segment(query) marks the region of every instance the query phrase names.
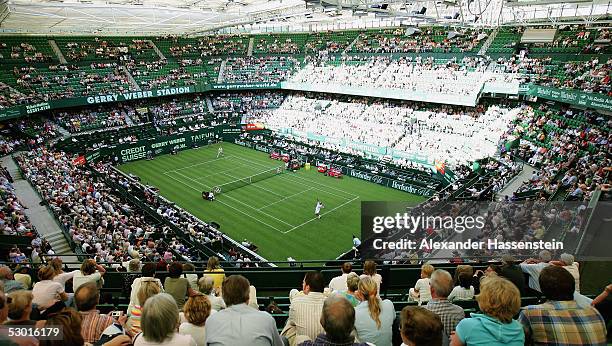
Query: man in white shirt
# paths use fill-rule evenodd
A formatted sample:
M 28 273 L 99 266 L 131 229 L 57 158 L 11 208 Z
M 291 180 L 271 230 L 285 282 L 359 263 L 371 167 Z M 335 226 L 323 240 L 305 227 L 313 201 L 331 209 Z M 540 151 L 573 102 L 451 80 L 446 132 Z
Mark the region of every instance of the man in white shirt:
M 164 289 L 160 280 L 155 277 L 156 269 L 156 265 L 153 263 L 147 263 L 141 268 L 142 277 L 137 278 L 132 282 L 129 306 L 127 311 L 130 312 L 134 306 L 140 306 L 141 304 L 138 298 L 138 293 L 143 282 L 148 281 L 153 281 L 157 283 L 160 288 L 161 292 L 164 292 Z
M 348 290 L 347 283 L 347 279 L 348 275 L 352 272 L 352 265 L 350 262 L 346 262 L 341 266 L 342 274 L 343 275 L 332 278 L 329 284 L 330 291 L 340 292 Z
M 549 250 L 542 250 L 539 254 L 539 261 L 534 259 L 529 259 L 525 261 L 519 265 L 522 271 L 529 275 L 529 288 L 538 292 L 536 293 L 541 293 L 541 290 L 539 282 L 539 276 L 542 270 L 546 267 L 550 265 L 549 260 L 550 262 L 552 256 Z
M 73 277 L 73 292 L 76 292 L 79 286 L 85 283 L 90 282 L 96 282 L 100 288 L 104 281 L 103 276 L 106 272 L 105 268 L 92 259 L 87 259 L 82 263 L 80 270 L 76 271 Z
M 320 212 L 323 207 L 324 209 L 324 207 L 323 203 L 318 200 L 317 199 L 317 203 L 315 207 L 315 217 L 319 219 L 320 219 Z

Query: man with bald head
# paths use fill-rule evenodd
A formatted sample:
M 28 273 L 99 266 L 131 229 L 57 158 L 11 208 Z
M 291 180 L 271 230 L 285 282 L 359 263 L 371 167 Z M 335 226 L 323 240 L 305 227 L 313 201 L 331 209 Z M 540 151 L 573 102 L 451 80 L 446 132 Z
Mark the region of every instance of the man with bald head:
M 13 274 L 11 270 L 8 266 L 2 265 L 0 267 L 0 282 L 2 282 L 4 287 L 3 291 L 7 294 L 17 290 L 21 290 L 26 289 L 23 284 L 15 280 Z
M 430 279 L 430 287 L 432 298 L 427 304 L 425 308 L 438 315 L 443 323 L 445 337 L 449 337 L 457 325 L 465 316 L 463 308 L 451 303 L 447 299 L 454 287 L 453 279 L 450 273 L 446 270 L 438 269 L 433 272 Z
M 113 317 L 101 313 L 96 308 L 99 302 L 100 295 L 96 282 L 87 282 L 78 287 L 78 288 L 74 295 L 76 306 L 82 318 L 82 325 L 81 332 L 85 342 L 92 343 L 96 343 L 100 338 L 105 329 L 112 324 L 116 322 Z M 125 322 L 126 316 L 122 316 L 119 322 L 123 325 Z
M 355 310 L 349 301 L 341 296 L 335 295 L 328 298 L 324 302 L 320 322 L 326 333 L 319 334 L 314 341 L 310 340 L 305 341 L 298 345 L 307 346 L 342 345 L 362 346 L 369 345 L 366 343 L 354 343 L 354 337 L 350 335 L 354 328 L 355 318 Z

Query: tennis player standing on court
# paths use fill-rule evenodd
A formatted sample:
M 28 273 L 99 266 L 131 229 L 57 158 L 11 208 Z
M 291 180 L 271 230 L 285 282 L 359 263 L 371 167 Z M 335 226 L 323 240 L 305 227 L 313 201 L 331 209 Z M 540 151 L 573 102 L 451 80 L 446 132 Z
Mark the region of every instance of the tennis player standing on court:
M 217 158 L 222 157 L 220 156 L 224 156 L 223 148 L 220 146 L 218 149 Z
M 320 218 L 320 210 L 325 207 L 322 202 L 320 202 L 317 198 L 317 203 L 315 207 L 315 215 L 319 220 Z

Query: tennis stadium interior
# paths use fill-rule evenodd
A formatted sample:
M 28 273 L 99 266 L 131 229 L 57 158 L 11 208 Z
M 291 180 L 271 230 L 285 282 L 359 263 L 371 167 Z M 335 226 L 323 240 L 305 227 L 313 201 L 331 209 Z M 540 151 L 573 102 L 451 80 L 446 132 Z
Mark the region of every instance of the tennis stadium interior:
M 0 278 L 9 312 L 19 300 L 11 293 L 31 290 L 28 320 L 56 320 L 44 310 L 40 294 L 48 269 L 69 277 L 60 290 L 74 296 L 77 279 L 92 262 L 98 275 L 99 311 L 104 314 L 118 311 L 133 319 L 134 282 L 145 275 L 143 267 L 154 262 L 160 285 L 175 277 L 171 264 L 180 263 L 191 287 L 177 302 L 179 308 L 203 294 L 222 299 L 222 281 L 241 274 L 256 290 L 253 306 L 272 317 L 285 345 L 300 344 L 287 330 L 299 317 L 296 294 L 308 296 L 313 273 L 322 276 L 326 299 L 339 293 L 329 281 L 340 275 L 345 286 L 350 270 L 362 276 L 356 298 L 355 341 L 385 346 L 410 344 L 404 311 L 430 305 L 419 285 L 436 290 L 429 266 L 436 268 L 436 280 L 447 271 L 460 288 L 460 271 L 468 270 L 479 284 L 514 269 L 522 281 L 519 311 L 513 315 L 525 327 L 525 312 L 549 299 L 537 283 L 542 268 L 563 267 L 576 279 L 576 291 L 606 326 L 599 338 L 573 343 L 557 332 L 555 341 L 536 341 L 537 332 L 521 333 L 526 344 L 599 345 L 610 339 L 612 193 L 612 26 L 612 2 L 591 0 L 0 0 Z M 483 228 L 473 233 L 420 224 L 411 231 L 385 224 L 385 248 L 367 219 L 378 212 L 392 216 L 396 207 L 407 213 L 453 219 L 484 215 Z M 370 339 L 361 329 L 359 306 L 369 301 L 360 291 L 370 278 L 378 278 L 375 298 L 392 302 L 393 327 Z M 465 318 L 489 313 L 472 288 L 472 296 L 452 302 L 464 310 Z M 207 337 L 192 335 L 193 345 L 249 345 L 246 340 L 222 343 L 213 339 L 218 332 L 200 324 Z M 443 333 L 442 344 L 479 344 L 466 338 L 460 322 L 456 333 Z M 215 278 L 214 293 L 199 290 L 207 275 Z M 472 240 L 509 246 L 461 248 Z M 84 343 L 103 344 L 83 328 Z M 21 318 L 9 313 L 6 325 Z M 330 332 L 314 318 L 319 332 Z M 69 298 L 66 309 L 79 309 Z M 404 247 L 409 242 L 431 246 Z

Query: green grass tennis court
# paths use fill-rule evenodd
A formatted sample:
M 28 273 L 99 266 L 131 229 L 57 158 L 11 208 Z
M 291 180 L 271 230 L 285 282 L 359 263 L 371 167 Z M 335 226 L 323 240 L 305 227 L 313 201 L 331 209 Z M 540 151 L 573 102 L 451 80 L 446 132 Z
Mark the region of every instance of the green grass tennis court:
M 270 260 L 285 260 L 290 256 L 298 260 L 332 259 L 351 248 L 353 234 L 360 236 L 360 201 L 422 201 L 423 197 L 407 193 L 346 176 L 341 179 L 331 178 L 317 172 L 314 167 L 309 170 L 302 169 L 296 173 L 287 172 L 217 195 L 214 202 L 202 200 L 201 192 L 223 184 L 279 167 L 284 167 L 284 162 L 270 159 L 268 154 L 233 144 L 224 143 L 180 152 L 176 155 L 165 155 L 149 161 L 143 160 L 120 165 L 119 170 L 139 176 L 142 182 L 158 187 L 162 195 L 206 222 L 214 221 L 221 225 L 221 230 L 238 241 L 246 239 L 259 247 L 259 254 Z M 314 210 L 317 198 L 325 204 L 320 220 L 314 217 Z M 224 156 L 217 158 L 217 150 L 220 145 L 224 148 Z

